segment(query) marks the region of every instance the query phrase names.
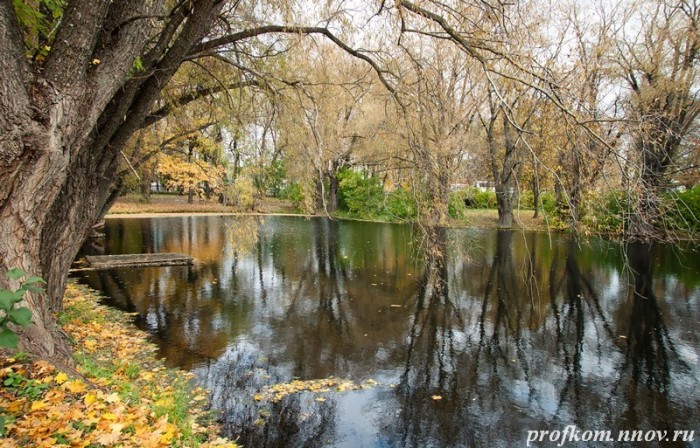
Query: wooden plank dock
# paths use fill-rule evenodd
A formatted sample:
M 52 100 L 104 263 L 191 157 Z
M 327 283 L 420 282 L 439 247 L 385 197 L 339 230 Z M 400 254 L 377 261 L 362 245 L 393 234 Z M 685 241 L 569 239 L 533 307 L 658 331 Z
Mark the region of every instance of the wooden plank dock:
M 89 268 L 99 270 L 103 269 L 149 267 L 190 265 L 194 263 L 194 258 L 188 255 L 179 253 L 155 253 L 153 254 L 136 254 L 114 255 L 86 256 L 85 259 Z

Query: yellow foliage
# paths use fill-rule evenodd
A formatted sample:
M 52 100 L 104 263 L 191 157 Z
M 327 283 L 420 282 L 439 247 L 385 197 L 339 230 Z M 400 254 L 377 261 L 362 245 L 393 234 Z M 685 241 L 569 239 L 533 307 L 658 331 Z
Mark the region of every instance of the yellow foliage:
M 68 376 L 65 373 L 61 372 L 59 372 L 54 379 L 58 385 L 62 384 L 68 380 Z
M 182 188 L 185 191 L 192 189 L 201 197 L 204 193 L 203 187 L 205 182 L 214 193 L 221 191 L 225 170 L 223 166 L 216 166 L 207 162 L 199 161 L 189 162 L 185 160 L 183 156 L 177 155 L 170 155 L 162 153 L 158 157 L 158 171 L 165 181 L 166 187 L 170 189 L 178 189 Z
M 216 437 L 216 427 L 198 424 L 195 420 L 202 416 L 204 403 L 196 398 L 204 396 L 200 389 L 192 389 L 189 383 L 191 376 L 183 372 L 163 368 L 154 357 L 155 348 L 145 340 L 145 334 L 132 327 L 121 313 L 98 304 L 87 288 L 69 284 L 66 293 L 65 308 L 69 316 L 72 309 L 89 311 L 92 322 L 84 314 L 64 324 L 64 329 L 76 343 L 76 356 L 78 360 L 89 357 L 91 362 L 77 365 L 78 370 L 85 378 L 71 378 L 44 361 L 22 362 L 9 358 L 0 358 L 0 385 L 10 376 L 26 378 L 27 384 L 42 384 L 47 388 L 38 392 L 40 396 L 22 393 L 22 383 L 14 388 L 0 387 L 0 407 L 7 418 L 6 435 L 2 440 L 2 447 L 47 447 L 59 445 L 77 447 L 92 445 L 130 447 L 198 446 L 203 448 L 224 446 L 236 447 L 231 441 Z M 190 391 L 191 398 L 178 411 L 175 397 L 177 390 Z M 134 369 L 140 371 L 141 375 L 133 375 Z
M 232 204 L 244 211 L 253 210 L 256 201 L 257 189 L 253 181 L 252 173 L 244 171 L 234 181 L 227 189 L 227 195 L 230 199 Z
M 367 380 L 365 383 L 357 383 L 352 381 L 330 377 L 331 378 L 308 380 L 294 380 L 288 383 L 281 383 L 266 387 L 261 393 L 254 395 L 253 399 L 256 401 L 267 401 L 278 402 L 288 395 L 301 392 L 322 393 L 327 393 L 334 389 L 339 392 L 351 391 L 361 389 L 367 389 L 380 384 L 372 379 Z M 326 398 L 318 397 L 315 401 L 324 402 Z
M 80 380 L 76 380 L 74 381 L 69 381 L 63 384 L 62 387 L 63 388 L 69 391 L 74 394 L 83 392 L 87 389 L 85 383 Z

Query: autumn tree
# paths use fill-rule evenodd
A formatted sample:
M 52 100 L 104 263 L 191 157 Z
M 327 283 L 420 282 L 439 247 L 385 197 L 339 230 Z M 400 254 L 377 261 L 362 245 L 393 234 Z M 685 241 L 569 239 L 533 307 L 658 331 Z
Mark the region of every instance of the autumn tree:
M 581 230 L 581 219 L 585 211 L 583 201 L 602 186 L 610 187 L 613 181 L 609 173 L 613 160 L 613 151 L 621 137 L 619 97 L 610 75 L 610 61 L 614 43 L 611 36 L 620 20 L 613 10 L 597 4 L 581 5 L 575 2 L 560 4 L 557 12 L 554 43 L 558 57 L 549 68 L 557 80 L 558 105 L 545 100 L 537 112 L 538 118 L 532 122 L 538 131 L 534 139 L 540 150 L 547 148 L 540 156 L 549 158 L 542 172 L 548 172 L 553 178 L 558 216 L 565 225 L 577 230 Z
M 396 90 L 397 108 L 404 122 L 399 129 L 409 148 L 417 179 L 412 183 L 417 187 L 415 192 L 421 200 L 419 204 L 419 219 L 430 227 L 444 225 L 448 220 L 448 205 L 451 188 L 469 152 L 473 150 L 474 142 L 470 140 L 475 123 L 478 105 L 471 92 L 475 89 L 474 68 L 454 46 L 430 39 L 425 39 L 418 36 L 407 36 L 401 45 L 405 53 L 402 57 L 407 67 Z
M 630 234 L 645 238 L 654 237 L 665 214 L 662 193 L 672 186 L 669 174 L 673 172 L 686 139 L 696 129 L 700 106 L 697 95 L 698 71 L 697 67 L 700 48 L 700 2 L 691 0 L 681 1 L 650 0 L 631 3 L 629 15 L 632 21 L 641 25 L 639 29 L 622 28 L 616 35 L 616 45 L 618 49 L 615 60 L 621 77 L 626 81 L 629 95 L 625 110 L 630 121 L 629 132 L 632 143 L 629 168 L 628 188 L 635 200 L 634 209 L 629 229 Z
M 287 76 L 287 87 L 279 92 L 279 99 L 282 109 L 276 122 L 280 135 L 279 144 L 285 150 L 285 163 L 290 179 L 301 183 L 310 200 L 306 206 L 329 212 L 337 211 L 339 200 L 339 173 L 342 168 L 369 166 L 379 155 L 372 148 L 385 118 L 385 111 L 377 106 L 382 100 L 371 67 L 350 58 L 335 47 L 315 42 L 301 46 L 289 55 L 289 63 L 294 69 L 293 78 Z
M 532 109 L 532 113 L 528 127 L 529 134 L 525 136 L 523 142 L 526 147 L 523 152 L 523 171 L 521 175 L 521 187 L 522 191 L 530 190 L 532 197 L 533 217 L 538 218 L 543 207 L 541 195 L 556 185 L 560 177 L 556 169 L 556 155 L 561 151 L 566 151 L 562 147 L 566 141 L 566 127 L 560 126 L 563 119 L 561 111 L 550 102 L 544 100 L 538 92 L 531 92 L 529 100 L 537 106 Z
M 0 272 L 17 267 L 47 280 L 47 293 L 27 295 L 26 302 L 33 314 L 34 323 L 21 336 L 22 348 L 44 357 L 69 359 L 69 346 L 55 322 L 55 313 L 60 311 L 68 269 L 94 222 L 104 213 L 115 197 L 114 181 L 125 146 L 136 131 L 167 116 L 174 105 L 179 106 L 238 85 L 239 80 L 201 84 L 169 104 L 160 103 L 161 90 L 167 86 L 183 62 L 225 56 L 247 77 L 246 60 L 260 56 L 254 44 L 270 34 L 316 34 L 325 36 L 349 51 L 359 54 L 322 26 L 299 26 L 293 5 L 253 5 L 219 0 L 143 1 L 127 0 L 71 0 L 51 14 L 43 14 L 46 1 L 30 3 L 21 1 L 0 1 L 0 134 Z M 334 8 L 330 3 L 327 8 L 311 11 L 306 8 L 304 17 L 323 14 Z M 17 284 L 0 276 L 0 287 L 16 288 Z M 26 10 L 40 22 L 28 20 Z M 281 24 L 270 23 L 269 18 L 279 18 Z M 333 19 L 330 15 L 324 23 L 330 25 Z
M 222 192 L 227 164 L 223 144 L 224 109 L 210 101 L 205 101 L 205 110 L 202 104 L 177 109 L 167 117 L 135 133 L 123 152 L 122 169 L 119 174 L 120 178 L 128 177 L 124 182 L 116 181 L 125 184 L 139 183 L 141 194 L 147 201 L 152 182 L 157 181 L 172 191 L 179 191 L 188 195 L 188 202 L 192 203 L 195 193 L 199 196 Z

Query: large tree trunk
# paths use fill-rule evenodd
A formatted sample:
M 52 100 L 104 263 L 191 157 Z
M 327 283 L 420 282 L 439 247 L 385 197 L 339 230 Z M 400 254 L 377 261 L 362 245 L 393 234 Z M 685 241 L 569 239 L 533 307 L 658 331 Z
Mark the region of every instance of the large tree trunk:
M 152 178 L 149 171 L 144 170 L 140 183 L 140 187 L 141 199 L 144 202 L 151 203 L 151 188 Z
M 432 182 L 430 199 L 433 216 L 429 224 L 435 226 L 444 226 L 448 221 L 450 183 L 449 162 L 446 156 L 438 157 L 438 162 L 434 168 L 436 171 L 432 177 L 431 182 Z
M 629 236 L 634 239 L 649 240 L 662 238 L 661 230 L 665 212 L 661 195 L 669 186 L 667 175 L 668 170 L 672 163 L 681 142 L 679 124 L 670 122 L 649 124 L 635 144 L 640 160 L 640 181 L 636 191 L 636 206 L 628 227 Z M 672 129 L 677 132 L 668 132 L 666 128 Z M 663 113 L 655 111 L 659 116 Z
M 0 210 L 0 274 L 14 268 L 19 268 L 32 275 L 43 276 L 48 282 L 47 293 L 33 293 L 25 295 L 25 304 L 31 311 L 34 324 L 26 328 L 21 336 L 21 346 L 25 350 L 50 359 L 57 358 L 68 359 L 69 347 L 66 341 L 55 322 L 51 305 L 52 292 L 62 290 L 67 271 L 58 276 L 51 275 L 42 269 L 42 249 L 41 240 L 37 238 L 48 219 L 48 209 L 60 185 L 58 179 L 49 182 L 45 189 L 38 188 L 37 181 L 45 176 L 50 181 L 52 173 L 60 172 L 61 160 L 50 161 L 48 156 L 34 164 L 35 169 L 21 171 L 32 174 L 15 176 L 14 191 L 5 200 Z M 15 290 L 20 285 L 0 275 L 0 287 Z M 25 183 L 34 183 L 34 188 L 28 189 L 20 187 Z M 60 254 L 56 254 L 55 260 L 61 260 Z
M 0 1 L 0 125 L 0 288 L 16 289 L 19 282 L 9 280 L 2 274 L 11 268 L 20 268 L 29 274 L 42 276 L 47 282 L 45 292 L 25 295 L 26 306 L 32 311 L 33 324 L 20 332 L 20 347 L 36 355 L 66 364 L 70 362 L 70 345 L 56 323 L 56 313 L 60 311 L 69 267 L 94 224 L 105 213 L 107 205 L 114 200 L 118 157 L 131 135 L 142 125 L 161 89 L 171 78 L 190 49 L 204 34 L 216 15 L 215 0 L 199 2 L 196 9 L 182 10 L 161 31 L 161 37 L 142 59 L 148 71 L 143 77 L 127 80 L 127 75 L 148 39 L 147 34 L 154 31 L 147 20 L 129 20 L 135 16 L 159 12 L 163 3 L 126 0 L 118 3 L 107 0 L 74 0 L 66 9 L 55 42 L 43 68 L 31 67 L 24 56 L 23 39 L 11 2 Z
M 511 228 L 513 223 L 513 205 L 512 196 L 508 190 L 497 190 L 496 193 L 497 197 L 498 217 L 498 228 Z
M 499 157 L 499 150 L 494 133 L 494 127 L 496 120 L 496 115 L 492 115 L 492 119 L 487 128 L 487 138 L 493 178 L 494 178 L 498 212 L 498 228 L 508 228 L 512 227 L 513 221 L 513 209 L 515 194 L 515 178 L 517 175 L 516 170 L 518 163 L 516 148 L 517 138 L 515 134 L 515 129 L 507 117 L 503 117 L 503 130 L 504 136 L 502 157 Z
M 329 186 L 327 209 L 329 213 L 335 212 L 338 208 L 338 199 L 339 181 L 337 177 L 337 172 L 335 169 L 328 172 Z
M 317 177 L 315 180 L 315 209 L 318 211 L 325 211 L 325 205 L 326 203 L 324 195 L 325 195 L 325 189 L 323 183 L 325 179 Z

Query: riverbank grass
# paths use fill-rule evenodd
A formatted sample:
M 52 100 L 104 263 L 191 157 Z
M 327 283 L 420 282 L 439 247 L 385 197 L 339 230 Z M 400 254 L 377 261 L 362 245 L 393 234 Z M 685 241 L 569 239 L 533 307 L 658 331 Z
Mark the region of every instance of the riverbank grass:
M 167 216 L 171 214 L 194 214 L 213 213 L 230 214 L 236 210 L 231 207 L 226 207 L 213 201 L 201 203 L 188 204 L 186 196 L 152 194 L 150 202 L 143 202 L 139 195 L 130 194 L 120 198 L 109 211 L 109 215 L 113 217 L 146 216 Z M 498 228 L 498 211 L 494 209 L 463 209 L 460 219 L 453 219 L 446 225 L 453 227 L 492 229 Z M 561 226 L 544 218 L 533 218 L 533 210 L 514 210 L 514 217 L 513 230 L 549 231 L 558 230 Z M 288 201 L 272 198 L 265 198 L 256 205 L 255 212 L 262 214 L 299 214 Z M 345 211 L 337 211 L 331 214 L 332 218 L 376 222 L 407 222 L 394 216 L 386 214 L 368 217 L 364 217 Z M 327 216 L 324 212 L 316 216 Z
M 83 378 L 72 378 L 43 360 L 31 360 L 21 354 L 0 358 L 0 410 L 4 419 L 3 437 L 0 442 L 3 447 L 44 447 L 65 446 L 89 448 L 108 447 L 236 447 L 235 443 L 218 437 L 212 416 L 205 411 L 209 395 L 204 390 L 194 387 L 191 373 L 167 368 L 156 358 L 154 345 L 146 341 L 146 333 L 137 330 L 129 320 L 129 315 L 99 304 L 97 293 L 84 286 L 71 283 L 67 286 L 63 311 L 58 321 L 74 344 L 76 368 Z
M 234 207 L 221 205 L 216 198 L 205 200 L 196 199 L 193 203 L 187 203 L 187 196 L 182 196 L 170 194 L 152 194 L 149 201 L 145 201 L 139 194 L 128 194 L 119 198 L 108 212 L 112 215 L 152 214 L 173 213 L 221 213 L 225 214 L 246 212 L 250 213 L 295 214 L 294 207 L 287 201 L 274 198 L 266 198 L 256 201 L 252 209 L 241 210 Z

